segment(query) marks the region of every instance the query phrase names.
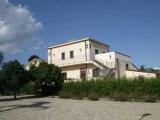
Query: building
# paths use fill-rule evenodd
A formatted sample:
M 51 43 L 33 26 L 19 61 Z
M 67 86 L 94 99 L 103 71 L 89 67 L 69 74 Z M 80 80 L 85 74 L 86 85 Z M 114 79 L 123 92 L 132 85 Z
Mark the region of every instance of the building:
M 24 66 L 25 69 L 28 70 L 29 70 L 32 65 L 35 65 L 37 68 L 40 64 L 41 63 L 47 63 L 47 61 L 40 58 L 35 58 L 33 59 Z
M 84 38 L 82 39 L 76 40 L 57 45 L 51 46 L 48 49 L 48 63 L 50 64 L 54 64 L 62 68 L 63 76 L 67 79 L 68 79 L 72 78 L 77 80 L 84 79 L 82 80 L 96 78 L 102 76 L 108 76 L 106 75 L 112 76 L 116 78 L 127 76 L 128 78 L 135 77 L 142 75 L 138 73 L 132 74 L 133 73 L 139 69 L 132 63 L 132 59 L 130 56 L 117 52 L 111 52 L 110 50 L 110 46 L 106 44 L 96 40 L 92 38 Z M 154 75 L 150 75 L 154 78 Z

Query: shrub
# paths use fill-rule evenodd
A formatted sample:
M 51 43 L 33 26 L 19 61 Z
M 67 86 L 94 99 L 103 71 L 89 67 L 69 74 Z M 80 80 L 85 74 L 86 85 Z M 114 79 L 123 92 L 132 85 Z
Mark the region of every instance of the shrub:
M 99 97 L 108 97 L 115 100 L 124 101 L 132 100 L 141 101 L 154 101 L 150 99 L 158 99 L 159 96 L 160 98 L 160 78 L 155 78 L 145 79 L 147 78 L 142 79 L 136 78 L 137 79 L 128 80 L 125 78 L 118 79 L 104 78 L 106 79 L 92 80 L 88 81 L 68 82 L 63 84 L 61 91 L 70 94 L 75 98 L 81 98 L 88 97 L 88 96 L 93 93 L 97 95 Z M 147 98 L 143 98 L 146 96 L 151 96 Z M 153 96 L 158 96 L 157 98 Z M 145 99 L 147 100 L 144 100 Z
M 124 93 L 115 92 L 111 95 L 110 94 L 110 98 L 113 100 L 118 101 L 129 101 L 130 100 L 128 95 Z
M 158 99 L 158 97 L 154 95 L 150 95 L 152 96 L 149 95 L 148 96 L 144 96 L 144 101 L 147 102 L 156 102 Z
M 59 95 L 60 98 L 69 99 L 69 98 L 73 98 L 73 95 L 71 93 L 65 92 L 60 92 Z
M 89 100 L 95 101 L 99 100 L 99 96 L 98 95 L 94 93 L 91 93 L 87 96 Z

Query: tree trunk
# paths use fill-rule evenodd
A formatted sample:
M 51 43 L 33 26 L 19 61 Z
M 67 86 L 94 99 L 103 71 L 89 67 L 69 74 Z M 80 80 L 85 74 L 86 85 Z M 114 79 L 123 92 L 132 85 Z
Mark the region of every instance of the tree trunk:
M 17 98 L 16 91 L 14 91 L 14 100 L 18 99 Z

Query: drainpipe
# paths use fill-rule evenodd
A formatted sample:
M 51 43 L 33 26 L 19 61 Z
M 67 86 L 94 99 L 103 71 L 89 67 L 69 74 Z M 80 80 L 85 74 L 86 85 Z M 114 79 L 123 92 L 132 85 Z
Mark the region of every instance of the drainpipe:
M 52 64 L 52 49 L 50 49 L 50 64 Z
M 86 40 L 85 43 L 85 59 L 87 63 L 87 55 L 86 44 Z M 86 67 L 86 80 L 88 80 L 88 69 L 87 71 L 88 65 L 86 64 L 85 63 Z
M 119 79 L 120 77 L 120 71 L 119 60 L 120 59 L 116 58 L 116 62 L 117 70 L 116 69 L 118 76 Z

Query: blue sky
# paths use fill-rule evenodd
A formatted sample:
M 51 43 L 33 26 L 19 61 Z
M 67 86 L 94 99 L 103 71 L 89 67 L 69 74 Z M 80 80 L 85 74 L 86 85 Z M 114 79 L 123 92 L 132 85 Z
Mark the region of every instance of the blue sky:
M 36 37 L 37 41 L 43 41 L 40 49 L 34 50 L 28 49 L 31 45 L 23 45 L 21 52 L 11 53 L 5 53 L 5 60 L 7 61 L 17 59 L 24 64 L 31 55 L 36 54 L 45 59 L 47 59 L 47 47 L 51 45 L 73 39 L 83 38 L 89 36 L 106 43 L 110 45 L 112 50 L 121 52 L 130 55 L 133 59 L 133 63 L 138 66 L 143 65 L 147 67 L 160 67 L 160 6 L 160 0 L 13 0 L 9 2 L 15 6 L 20 4 L 23 6 L 27 6 L 27 10 L 31 12 L 33 17 L 42 24 L 43 28 L 36 33 Z M 35 44 L 37 43 L 32 43 L 32 45 Z

